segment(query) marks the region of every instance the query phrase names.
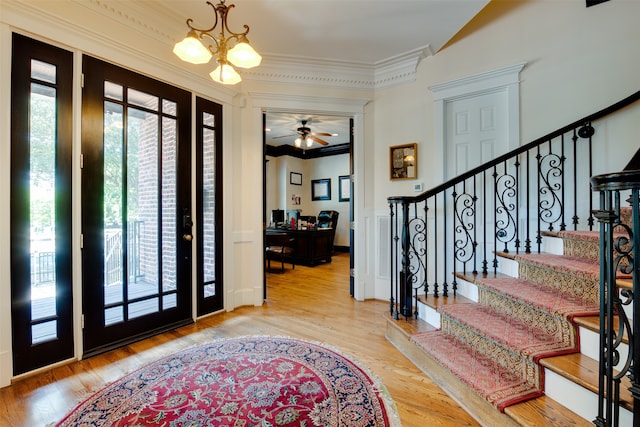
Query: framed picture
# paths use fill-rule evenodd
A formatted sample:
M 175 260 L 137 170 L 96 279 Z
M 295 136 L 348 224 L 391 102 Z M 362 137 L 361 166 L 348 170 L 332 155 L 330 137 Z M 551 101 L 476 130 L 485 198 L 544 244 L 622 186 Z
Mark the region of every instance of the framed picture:
M 417 143 L 409 143 L 411 144 L 399 145 L 390 147 L 390 180 L 413 179 L 417 179 Z
M 327 200 L 331 200 L 331 179 L 320 179 L 311 181 L 312 187 L 312 201 Z
M 302 173 L 290 172 L 290 184 L 297 185 L 302 185 Z
M 345 176 L 339 176 L 339 202 L 350 201 L 351 183 L 349 174 Z

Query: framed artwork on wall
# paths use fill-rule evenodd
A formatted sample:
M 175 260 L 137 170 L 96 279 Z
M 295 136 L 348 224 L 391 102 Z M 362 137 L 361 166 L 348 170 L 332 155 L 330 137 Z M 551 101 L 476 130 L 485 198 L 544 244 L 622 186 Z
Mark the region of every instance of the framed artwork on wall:
M 312 190 L 312 201 L 331 200 L 331 178 L 325 179 L 311 180 Z
M 290 172 L 290 184 L 297 185 L 302 185 L 302 173 Z
M 344 176 L 339 176 L 339 202 L 350 201 L 350 193 L 351 191 L 350 178 L 349 174 Z
M 390 180 L 413 179 L 417 179 L 417 143 L 409 143 L 411 144 L 399 145 L 390 147 Z

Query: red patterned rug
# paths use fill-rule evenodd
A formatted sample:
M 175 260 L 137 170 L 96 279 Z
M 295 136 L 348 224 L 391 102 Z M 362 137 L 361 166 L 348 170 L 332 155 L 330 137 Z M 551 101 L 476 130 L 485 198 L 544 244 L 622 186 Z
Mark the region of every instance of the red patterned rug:
M 281 426 L 345 426 L 400 426 L 395 406 L 381 383 L 377 381 L 360 365 L 334 350 L 319 344 L 286 337 L 253 336 L 227 339 L 187 349 L 154 362 L 126 376 L 96 393 L 77 407 L 60 422 L 57 426 L 214 426 L 218 427 Z

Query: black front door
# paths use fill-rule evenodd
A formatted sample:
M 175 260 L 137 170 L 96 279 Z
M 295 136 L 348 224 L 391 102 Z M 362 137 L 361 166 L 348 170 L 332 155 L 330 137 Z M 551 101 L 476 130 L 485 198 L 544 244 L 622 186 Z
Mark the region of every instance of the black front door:
M 82 114 L 82 195 L 84 355 L 89 356 L 188 323 L 192 321 L 191 273 L 191 95 L 185 91 L 90 57 L 83 57 L 84 82 Z

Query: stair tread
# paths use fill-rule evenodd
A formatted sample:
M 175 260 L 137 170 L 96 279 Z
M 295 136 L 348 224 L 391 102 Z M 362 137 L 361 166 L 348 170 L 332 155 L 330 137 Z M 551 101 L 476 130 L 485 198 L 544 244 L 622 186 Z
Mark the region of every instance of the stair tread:
M 511 401 L 504 401 L 500 393 L 494 391 L 508 389 L 518 389 L 518 394 L 511 398 L 517 401 L 540 396 L 542 392 L 523 378 L 519 372 L 510 373 L 504 370 L 504 366 L 492 357 L 481 353 L 478 349 L 460 342 L 444 332 L 440 330 L 431 333 L 417 334 L 411 337 L 412 342 L 444 366 L 461 381 L 483 396 L 491 396 L 495 401 L 489 401 L 499 409 L 515 402 Z M 468 374 L 473 371 L 473 375 Z
M 593 424 L 547 396 L 540 397 L 516 404 L 505 408 L 505 413 L 524 426 L 589 426 L 593 426 Z
M 535 360 L 551 352 L 555 354 L 569 352 L 578 350 L 572 343 L 563 341 L 561 337 L 556 334 L 541 330 L 538 324 L 532 324 L 524 322 L 514 317 L 501 314 L 484 305 L 475 303 L 470 304 L 442 307 L 440 312 L 488 341 L 496 343 L 514 353 Z M 475 321 L 482 318 L 482 322 Z
M 574 256 L 561 255 L 543 252 L 537 253 L 513 253 L 501 251 L 494 252 L 497 256 L 526 263 L 530 263 L 549 268 L 562 266 L 562 269 L 568 272 L 579 272 L 579 273 L 595 271 L 596 275 L 599 271 L 599 263 L 594 261 Z
M 541 359 L 540 364 L 546 368 L 594 393 L 598 393 L 598 375 L 599 367 L 597 361 L 581 353 L 572 354 L 550 357 Z M 628 389 L 631 385 L 629 378 L 625 376 L 620 387 L 621 406 L 632 411 L 633 403 L 633 399 L 631 393 Z
M 418 301 L 424 304 L 433 309 L 437 309 L 442 306 L 451 304 L 468 303 L 474 302 L 474 301 L 465 297 L 460 295 L 451 296 L 443 297 L 445 296 L 434 297 L 431 293 L 427 296 L 419 296 Z
M 594 314 L 599 311 L 599 305 L 589 303 L 578 297 L 565 294 L 559 294 L 557 290 L 549 288 L 539 283 L 528 280 L 516 278 L 502 274 L 491 274 L 479 275 L 468 274 L 459 277 L 468 282 L 473 283 L 479 286 L 484 286 L 500 294 L 508 297 L 512 299 L 518 299 L 541 310 L 547 311 L 551 313 L 560 313 L 573 316 L 577 315 Z M 534 288 L 537 292 L 523 292 Z

